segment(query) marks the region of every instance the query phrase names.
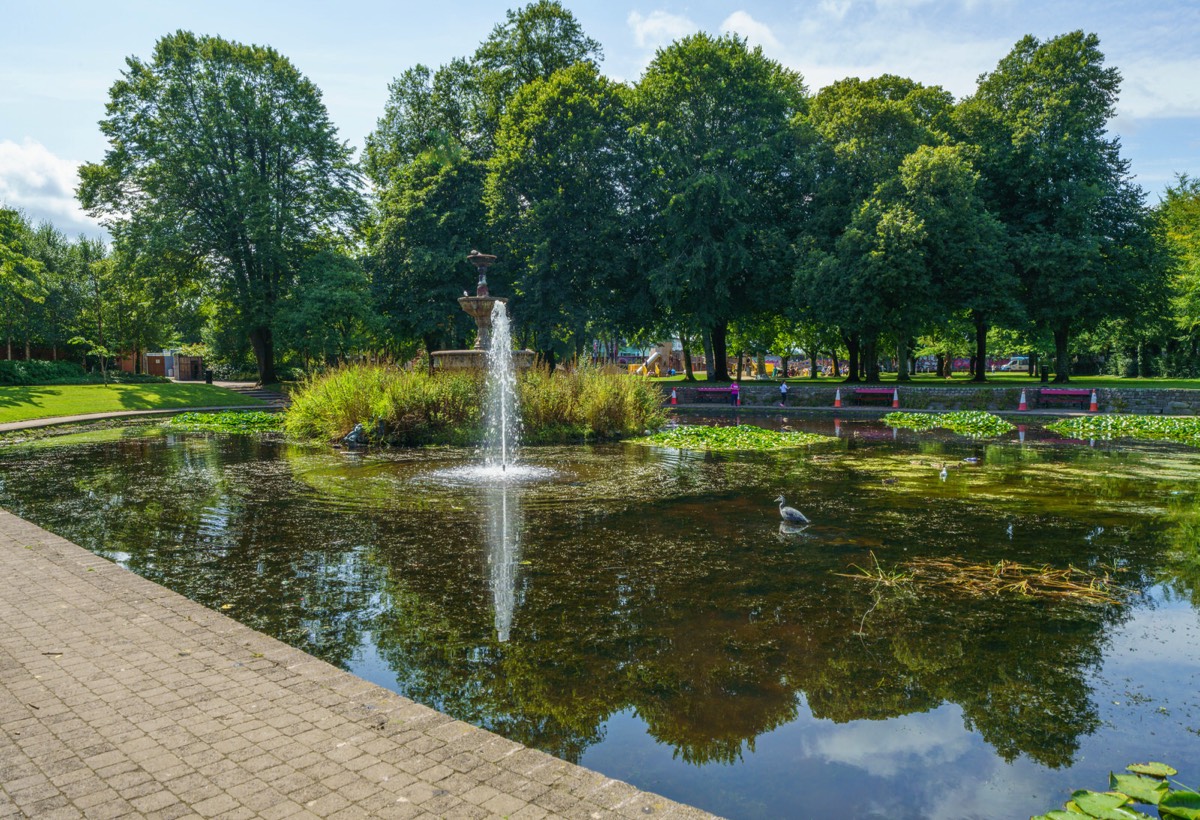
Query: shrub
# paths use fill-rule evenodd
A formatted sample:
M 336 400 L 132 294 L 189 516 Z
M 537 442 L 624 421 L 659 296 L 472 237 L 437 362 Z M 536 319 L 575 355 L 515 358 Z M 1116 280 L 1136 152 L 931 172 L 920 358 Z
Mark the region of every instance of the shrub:
M 78 364 L 70 361 L 22 360 L 0 360 L 0 385 L 9 386 L 17 386 L 63 384 L 99 384 L 104 382 L 103 374 L 99 372 L 87 372 Z M 156 383 L 169 382 L 167 378 L 140 374 L 133 374 L 109 370 L 108 381 L 115 383 Z

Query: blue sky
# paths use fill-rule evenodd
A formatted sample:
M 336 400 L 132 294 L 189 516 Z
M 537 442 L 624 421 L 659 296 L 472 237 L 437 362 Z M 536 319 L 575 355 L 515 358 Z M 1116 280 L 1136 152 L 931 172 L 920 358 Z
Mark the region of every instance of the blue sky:
M 427 2 L 361 0 L 354 4 L 264 0 L 189 2 L 114 0 L 102 3 L 47 0 L 0 0 L 4 28 L 0 41 L 0 204 L 20 208 L 36 219 L 49 219 L 68 233 L 98 231 L 72 200 L 77 164 L 101 159 L 106 146 L 97 128 L 109 90 L 129 55 L 148 57 L 158 36 L 180 29 L 273 46 L 318 84 L 343 139 L 360 148 L 383 108 L 390 79 L 415 63 L 436 66 L 471 52 L 515 3 L 446 0 Z M 1080 28 L 1098 34 L 1109 64 L 1120 68 L 1124 81 L 1118 115 L 1112 123 L 1137 178 L 1154 201 L 1178 171 L 1200 176 L 1200 4 L 1193 0 L 1059 2 L 1027 0 L 839 0 L 667 2 L 564 0 L 588 33 L 605 47 L 604 71 L 614 78 L 635 82 L 657 48 L 694 31 L 737 32 L 786 65 L 800 71 L 813 91 L 839 78 L 893 73 L 945 87 L 958 97 L 970 95 L 980 72 L 989 71 L 1025 33 L 1045 38 Z

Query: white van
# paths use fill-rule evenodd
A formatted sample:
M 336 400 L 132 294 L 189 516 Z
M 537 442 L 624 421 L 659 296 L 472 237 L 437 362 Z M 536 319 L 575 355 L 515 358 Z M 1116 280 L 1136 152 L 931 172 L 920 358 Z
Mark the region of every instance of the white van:
M 1006 363 L 1000 366 L 1000 371 L 1027 371 L 1029 366 L 1029 360 L 1027 356 L 1014 356 Z

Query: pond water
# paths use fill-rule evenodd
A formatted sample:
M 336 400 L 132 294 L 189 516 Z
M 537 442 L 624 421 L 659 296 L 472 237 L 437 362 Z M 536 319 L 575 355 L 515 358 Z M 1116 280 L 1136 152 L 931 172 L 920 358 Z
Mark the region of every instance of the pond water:
M 1190 449 L 1062 442 L 1031 428 L 1025 442 L 978 443 L 948 434 L 896 432 L 872 422 L 840 420 L 831 444 L 783 454 L 703 455 L 624 444 L 522 450 L 528 474 L 506 484 L 482 482 L 470 471 L 476 454 L 460 449 L 351 453 L 249 437 L 173 434 L 147 426 L 0 447 L 0 505 L 167 587 L 387 688 L 508 737 L 645 788 L 729 817 L 984 818 L 1025 816 L 1061 806 L 1072 788 L 1105 788 L 1108 772 L 1147 759 L 1171 761 L 1193 785 L 1200 748 L 1200 553 L 1196 493 L 1200 454 Z M 881 587 L 847 574 L 948 556 L 975 562 L 1013 561 L 1114 572 L 1120 606 Z M 781 492 L 814 522 L 802 531 L 782 527 L 773 498 Z M 775 419 L 773 425 L 833 434 L 827 418 Z

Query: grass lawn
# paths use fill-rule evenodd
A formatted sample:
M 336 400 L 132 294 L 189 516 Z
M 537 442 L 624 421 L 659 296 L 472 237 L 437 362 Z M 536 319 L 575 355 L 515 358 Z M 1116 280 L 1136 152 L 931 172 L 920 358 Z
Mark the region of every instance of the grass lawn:
M 900 383 L 901 386 L 926 387 L 1032 387 L 1041 386 L 1040 379 L 1020 373 L 995 372 L 987 374 L 988 382 L 981 384 L 971 382 L 968 373 L 957 374 L 951 379 L 940 378 L 931 374 L 923 373 L 914 375 L 908 383 Z M 1068 386 L 1084 388 L 1102 387 L 1123 388 L 1189 389 L 1200 389 L 1200 379 L 1136 378 L 1123 378 L 1108 376 L 1072 376 Z M 815 380 L 805 377 L 788 379 L 789 384 L 799 386 L 838 386 L 844 383 L 843 378 L 821 377 Z M 651 378 L 660 382 L 683 382 L 683 375 L 677 375 L 673 377 Z M 883 373 L 880 380 L 885 383 L 895 383 L 895 373 Z M 695 375 L 699 381 L 705 381 L 705 374 L 701 372 Z M 743 379 L 744 382 L 754 383 L 755 379 Z M 770 379 L 765 383 L 773 383 Z
M 171 409 L 185 407 L 242 406 L 261 406 L 263 401 L 218 387 L 202 384 L 152 383 L 148 384 L 80 385 L 51 385 L 0 387 L 0 423 L 42 418 L 133 410 Z

